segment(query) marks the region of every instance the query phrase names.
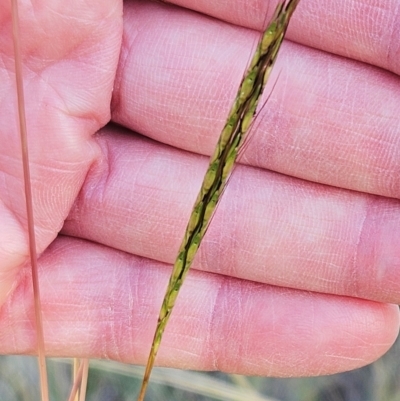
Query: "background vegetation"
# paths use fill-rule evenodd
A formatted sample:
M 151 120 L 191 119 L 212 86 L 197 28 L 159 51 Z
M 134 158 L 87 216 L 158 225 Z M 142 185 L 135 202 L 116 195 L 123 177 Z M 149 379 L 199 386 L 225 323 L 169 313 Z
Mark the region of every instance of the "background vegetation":
M 260 401 L 400 401 L 400 341 L 397 341 L 390 351 L 383 357 L 372 365 L 353 371 L 336 375 L 313 378 L 289 379 L 281 379 L 237 376 L 218 373 L 188 372 L 172 369 L 155 369 L 147 396 L 147 400 L 158 401 L 215 401 L 237 401 L 241 400 Z M 109 361 L 91 361 L 87 401 L 133 401 L 138 393 L 144 368 L 125 365 Z M 32 401 L 39 400 L 39 384 L 36 358 L 17 356 L 0 356 L 0 400 L 9 401 Z M 71 377 L 71 365 L 69 360 L 53 359 L 49 361 L 51 401 L 67 401 Z

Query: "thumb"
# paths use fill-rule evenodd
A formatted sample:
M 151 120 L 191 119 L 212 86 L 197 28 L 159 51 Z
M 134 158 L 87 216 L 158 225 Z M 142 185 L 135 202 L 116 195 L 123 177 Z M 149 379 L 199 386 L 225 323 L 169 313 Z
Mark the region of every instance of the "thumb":
M 99 154 L 98 148 L 91 138 L 92 134 L 109 120 L 111 94 L 122 34 L 122 5 L 120 1 L 102 1 L 92 5 L 87 2 L 72 1 L 67 8 L 61 0 L 47 1 L 45 8 L 39 3 L 24 3 L 20 9 L 20 34 L 25 94 L 25 104 L 31 167 L 31 176 L 38 252 L 42 252 L 56 236 L 83 182 L 89 168 Z M 28 254 L 28 240 L 20 144 L 18 133 L 17 97 L 16 92 L 10 1 L 0 0 L 0 27 L 0 104 L 0 210 L 0 303 L 12 288 L 18 268 L 26 261 Z

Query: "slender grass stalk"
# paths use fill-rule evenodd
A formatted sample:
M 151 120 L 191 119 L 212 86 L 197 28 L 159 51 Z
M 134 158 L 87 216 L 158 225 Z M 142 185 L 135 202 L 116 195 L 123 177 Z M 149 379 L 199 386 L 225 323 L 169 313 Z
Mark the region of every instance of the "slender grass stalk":
M 39 366 L 41 387 L 41 395 L 42 401 L 49 401 L 48 382 L 45 353 L 44 338 L 40 296 L 35 232 L 31 181 L 30 174 L 28 144 L 23 83 L 19 22 L 18 7 L 18 0 L 11 0 L 12 10 L 13 41 L 14 45 L 15 70 L 17 94 L 21 146 L 23 169 L 26 206 L 28 226 L 29 248 L 32 276 L 36 330 L 37 336 L 37 345 Z
M 173 269 L 159 315 L 156 329 L 147 363 L 138 401 L 143 401 L 149 381 L 150 376 L 165 328 L 168 322 L 180 289 L 208 227 L 212 216 L 232 170 L 240 149 L 246 139 L 246 135 L 256 112 L 257 105 L 269 77 L 290 20 L 299 0 L 290 0 L 286 2 L 279 2 L 272 19 L 262 36 L 259 42 L 247 72 L 242 80 L 236 97 L 211 159 L 200 190 L 194 205 Z
M 84 366 L 83 364 L 79 364 L 78 360 L 75 357 L 73 362 L 74 368 L 74 380 L 72 388 L 69 396 L 68 401 L 75 401 L 79 400 L 79 391 L 82 379 L 83 374 Z
M 88 382 L 89 366 L 89 359 L 85 358 L 81 360 L 82 368 L 83 372 L 82 373 L 82 378 L 79 393 L 79 401 L 85 401 L 86 399 L 87 386 Z
M 89 359 L 85 358 L 80 359 L 74 357 L 72 365 L 72 373 L 73 381 L 71 390 L 70 394 L 68 398 L 69 401 L 85 401 L 86 397 L 87 386 L 89 369 Z
M 80 364 L 79 358 L 75 358 L 73 359 L 72 368 L 72 376 L 74 379 L 69 398 L 71 398 L 73 392 L 75 392 L 75 393 L 74 397 L 72 401 L 79 401 L 79 391 L 77 385 L 75 385 L 75 383 L 78 379 L 79 366 Z M 74 391 L 74 390 L 76 386 L 76 390 Z
M 36 246 L 36 240 L 34 228 L 34 219 L 29 162 L 29 153 L 28 148 L 26 119 L 23 82 L 21 52 L 18 5 L 18 0 L 11 0 L 12 10 L 13 41 L 14 47 L 15 69 L 18 109 L 20 128 L 20 135 L 24 180 L 24 184 L 27 214 L 30 257 L 32 276 L 36 330 L 41 390 L 41 397 L 42 401 L 49 401 L 48 379 L 46 363 L 42 318 L 38 272 L 38 268 Z M 74 381 L 71 392 L 70 399 L 75 398 L 75 401 L 84 401 L 86 392 L 89 363 L 87 359 L 79 360 L 75 359 L 74 366 Z

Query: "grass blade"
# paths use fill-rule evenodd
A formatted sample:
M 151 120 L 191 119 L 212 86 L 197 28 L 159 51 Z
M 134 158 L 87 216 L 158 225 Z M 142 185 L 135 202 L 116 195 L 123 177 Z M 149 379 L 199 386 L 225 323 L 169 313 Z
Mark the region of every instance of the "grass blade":
M 227 120 L 212 156 L 199 193 L 192 211 L 173 269 L 162 305 L 138 400 L 143 401 L 144 399 L 150 376 L 165 328 L 168 322 L 180 289 L 208 227 L 212 216 L 228 179 L 231 173 L 239 151 L 244 142 L 249 128 L 256 112 L 257 105 L 270 74 L 289 22 L 299 0 L 290 0 L 286 3 L 282 2 L 279 3 L 271 20 L 260 40 L 247 72 L 242 81 Z

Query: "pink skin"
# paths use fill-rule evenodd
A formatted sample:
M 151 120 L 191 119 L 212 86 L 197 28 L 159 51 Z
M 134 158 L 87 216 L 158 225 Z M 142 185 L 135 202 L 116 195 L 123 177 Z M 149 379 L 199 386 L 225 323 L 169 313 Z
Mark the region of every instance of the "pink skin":
M 175 308 L 159 354 L 159 365 L 197 369 L 218 369 L 235 373 L 286 376 L 327 374 L 363 366 L 384 354 L 398 336 L 400 285 L 400 182 L 400 91 L 398 2 L 386 1 L 384 10 L 372 7 L 375 2 L 302 0 L 294 17 L 284 46 L 272 80 L 277 83 L 254 125 L 252 138 L 228 187 Z M 107 0 L 72 4 L 56 1 L 20 7 L 24 51 L 26 95 L 38 246 L 46 347 L 48 355 L 106 357 L 132 363 L 145 363 L 166 282 L 194 200 L 212 150 L 258 34 L 236 24 L 259 29 L 267 10 L 250 8 L 244 0 L 233 0 L 226 10 L 216 2 L 192 2 L 202 11 L 220 19 L 213 19 L 176 7 L 130 0 L 126 6 L 122 23 L 122 3 Z M 35 345 L 30 277 L 27 262 L 27 236 L 16 122 L 9 1 L 0 0 L 0 115 L 0 302 L 0 353 L 33 353 Z M 111 119 L 121 126 L 111 125 L 93 134 Z M 191 9 L 190 0 L 179 3 Z

